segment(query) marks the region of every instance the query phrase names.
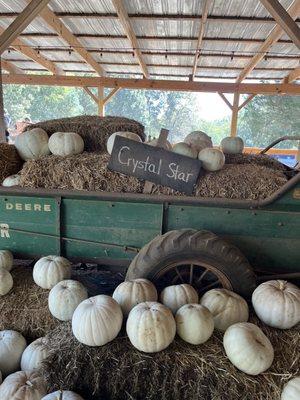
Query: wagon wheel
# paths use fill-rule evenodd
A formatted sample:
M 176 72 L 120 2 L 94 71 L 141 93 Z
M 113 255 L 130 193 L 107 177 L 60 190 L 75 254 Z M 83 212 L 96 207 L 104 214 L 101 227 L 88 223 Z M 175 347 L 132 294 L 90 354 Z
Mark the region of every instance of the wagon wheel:
M 141 249 L 130 265 L 127 272 L 126 279 L 147 278 L 154 282 L 160 291 L 166 286 L 174 284 L 189 283 L 193 285 L 201 295 L 208 290 L 215 288 L 220 287 L 235 291 L 245 297 L 250 297 L 256 286 L 256 277 L 250 265 L 242 253 L 234 246 L 210 232 L 206 231 L 200 231 L 189 229 L 182 229 L 168 232 L 155 238 Z

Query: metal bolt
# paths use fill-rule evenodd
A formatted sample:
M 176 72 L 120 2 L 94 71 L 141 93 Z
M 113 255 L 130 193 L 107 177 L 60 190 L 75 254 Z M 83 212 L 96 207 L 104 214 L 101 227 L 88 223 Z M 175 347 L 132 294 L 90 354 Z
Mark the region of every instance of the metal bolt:
M 278 225 L 279 226 L 283 226 L 284 225 L 283 222 L 279 222 Z

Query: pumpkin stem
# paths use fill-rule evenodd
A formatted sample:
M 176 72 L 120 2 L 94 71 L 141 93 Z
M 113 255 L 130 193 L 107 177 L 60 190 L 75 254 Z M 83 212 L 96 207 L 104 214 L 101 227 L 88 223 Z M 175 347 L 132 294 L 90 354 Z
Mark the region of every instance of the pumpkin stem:
M 280 290 L 284 290 L 286 287 L 287 282 L 285 281 L 279 281 L 279 288 Z
M 33 383 L 28 380 L 27 382 L 26 380 L 26 385 L 30 387 L 33 387 L 35 385 L 31 384 Z

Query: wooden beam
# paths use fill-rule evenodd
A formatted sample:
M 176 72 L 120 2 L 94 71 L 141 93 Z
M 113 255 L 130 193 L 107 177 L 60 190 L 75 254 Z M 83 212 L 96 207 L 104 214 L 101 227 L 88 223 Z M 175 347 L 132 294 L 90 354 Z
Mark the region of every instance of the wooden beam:
M 232 110 L 233 108 L 232 104 L 231 104 L 224 94 L 222 92 L 218 92 L 219 95 L 228 107 Z
M 258 50 L 256 55 L 254 55 L 250 61 L 245 67 L 236 80 L 239 83 L 243 81 L 247 76 L 247 75 L 251 73 L 256 66 L 263 58 L 266 54 L 272 45 L 278 41 L 284 32 L 280 26 L 276 26 L 271 32 L 268 36 L 265 41 Z M 295 19 L 297 18 L 300 12 L 300 0 L 294 0 L 294 1 L 288 10 L 289 13 L 292 18 Z
M 6 137 L 5 133 L 6 129 L 4 118 L 4 105 L 3 96 L 2 73 L 2 68 L 1 63 L 2 65 L 1 58 L 1 54 L 0 57 L 0 99 L 0 143 L 2 142 L 6 142 Z M 1 181 L 0 184 L 2 183 Z
M 238 110 L 240 110 L 246 106 L 256 95 L 257 94 L 250 94 L 240 106 L 239 104 Z
M 24 72 L 23 70 L 19 68 L 11 62 L 3 59 L 1 61 L 2 71 L 3 69 L 12 74 L 23 74 Z
M 111 88 L 144 89 L 174 91 L 207 92 L 212 92 L 233 93 L 238 92 L 241 94 L 247 94 L 251 93 L 255 94 L 278 95 L 283 94 L 300 95 L 300 85 L 282 83 L 278 84 L 236 83 L 197 81 L 189 82 L 191 81 L 148 79 L 129 79 L 106 77 L 67 76 L 38 75 L 30 74 L 24 74 L 20 75 L 3 75 L 3 83 L 8 84 L 12 83 L 17 84 L 39 85 L 58 86 L 83 87 L 83 86 L 92 87 L 102 86 Z
M 284 82 L 285 83 L 291 83 L 297 80 L 298 79 L 300 79 L 300 67 L 299 67 L 295 69 L 285 77 Z
M 231 127 L 231 131 L 230 135 L 231 137 L 235 137 L 237 134 L 238 113 L 239 111 L 239 101 L 240 95 L 237 91 L 235 94 L 234 92 L 234 97 L 232 110 Z
M 31 0 L 29 4 L 25 8 L 18 16 L 0 36 L 0 54 L 2 54 L 18 36 L 32 21 L 49 2 L 51 0 Z
M 98 98 L 88 87 L 84 86 L 83 88 L 86 93 L 98 104 L 99 101 Z
M 290 15 L 285 9 L 279 2 L 278 0 L 260 0 L 264 6 L 277 22 L 288 36 L 289 36 L 296 46 L 300 49 L 300 29 L 298 25 Z
M 149 78 L 149 74 L 148 69 L 145 62 L 144 61 L 141 51 L 140 52 L 138 41 L 134 32 L 127 12 L 125 8 L 122 0 L 112 0 L 112 2 L 115 8 L 118 15 L 120 21 L 123 27 L 127 37 L 131 44 L 135 55 L 137 58 L 142 71 L 145 78 Z
M 50 27 L 55 30 L 62 39 L 67 42 L 70 47 L 76 53 L 89 65 L 100 75 L 105 75 L 105 71 L 101 66 L 83 46 L 82 44 L 64 24 L 55 14 L 48 6 L 40 13 L 41 16 Z
M 105 114 L 105 106 L 103 101 L 104 99 L 104 86 L 98 86 L 98 115 L 103 117 Z
M 112 89 L 111 91 L 103 100 L 104 105 L 106 105 L 107 101 L 108 103 L 112 97 L 120 90 L 122 89 L 119 87 L 116 88 Z
M 202 46 L 203 39 L 206 26 L 207 19 L 209 8 L 211 4 L 211 0 L 204 0 L 202 11 L 202 15 L 200 25 L 200 29 L 197 42 L 196 49 L 192 71 L 192 80 L 194 80 L 195 74 L 196 76 L 197 66 L 199 62 L 200 55 L 199 51 L 201 50 Z

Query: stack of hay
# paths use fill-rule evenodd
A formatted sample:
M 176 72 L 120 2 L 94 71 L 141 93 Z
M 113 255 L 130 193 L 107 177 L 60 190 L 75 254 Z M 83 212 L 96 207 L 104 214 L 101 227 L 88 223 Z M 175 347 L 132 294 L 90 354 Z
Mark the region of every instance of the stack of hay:
M 0 143 L 0 183 L 6 178 L 11 175 L 18 173 L 22 166 L 22 161 L 18 154 L 18 153 L 15 147 L 6 143 Z

